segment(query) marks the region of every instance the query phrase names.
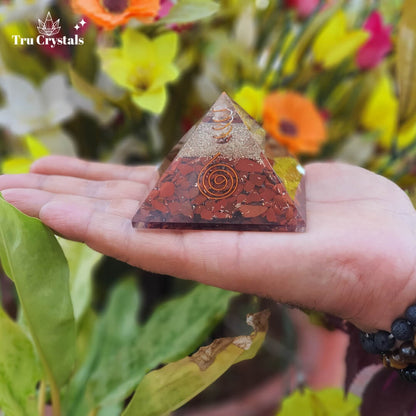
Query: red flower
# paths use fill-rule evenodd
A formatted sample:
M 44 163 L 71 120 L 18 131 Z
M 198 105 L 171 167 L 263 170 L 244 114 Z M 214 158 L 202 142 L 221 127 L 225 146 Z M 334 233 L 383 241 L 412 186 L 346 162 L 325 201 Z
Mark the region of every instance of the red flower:
M 298 15 L 302 18 L 308 17 L 318 6 L 320 2 L 320 0 L 285 0 L 286 6 L 287 7 L 292 8 L 296 10 Z
M 383 22 L 381 14 L 375 10 L 367 19 L 364 25 L 364 29 L 369 32 L 371 36 L 366 43 L 362 46 L 358 52 L 356 59 L 357 64 L 360 69 L 370 69 L 378 65 L 383 59 L 392 49 L 391 33 L 392 29 L 390 26 L 383 26 Z

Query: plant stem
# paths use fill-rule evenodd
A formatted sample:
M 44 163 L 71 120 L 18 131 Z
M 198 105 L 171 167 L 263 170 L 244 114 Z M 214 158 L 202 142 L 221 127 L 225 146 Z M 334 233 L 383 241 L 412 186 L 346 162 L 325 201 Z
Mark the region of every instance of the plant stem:
M 59 390 L 55 384 L 56 383 L 51 383 L 50 388 L 51 386 L 51 390 L 52 410 L 52 415 L 55 416 L 61 416 L 61 412 L 60 397 Z
M 38 413 L 40 416 L 44 416 L 45 412 L 45 400 L 46 388 L 46 384 L 44 380 L 42 380 L 40 384 L 38 395 Z

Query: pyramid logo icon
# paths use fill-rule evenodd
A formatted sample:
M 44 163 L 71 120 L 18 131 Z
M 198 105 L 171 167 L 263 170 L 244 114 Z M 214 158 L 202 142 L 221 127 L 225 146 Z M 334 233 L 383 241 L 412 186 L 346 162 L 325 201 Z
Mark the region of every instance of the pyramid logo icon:
M 301 180 L 295 192 L 288 192 L 285 186 L 285 181 L 278 176 L 273 169 L 263 150 L 266 135 L 264 130 L 239 106 L 223 93 L 202 119 L 186 133 L 168 158 L 171 163 L 162 163 L 163 171 L 157 184 L 140 207 L 133 219 L 133 225 L 142 228 L 183 229 L 208 229 L 250 231 L 275 231 L 300 232 L 305 230 L 304 184 Z

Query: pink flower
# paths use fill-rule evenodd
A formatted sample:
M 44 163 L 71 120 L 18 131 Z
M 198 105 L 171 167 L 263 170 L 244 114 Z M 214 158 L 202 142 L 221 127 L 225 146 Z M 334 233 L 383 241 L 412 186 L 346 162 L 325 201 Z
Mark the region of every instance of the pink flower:
M 176 4 L 169 0 L 161 0 L 160 2 L 160 6 L 159 11 L 157 16 L 157 20 L 161 19 L 169 15 L 171 8 Z M 170 29 L 179 33 L 187 30 L 193 26 L 193 23 L 183 24 L 179 24 L 171 23 L 166 25 L 166 27 Z
M 174 4 L 172 1 L 168 0 L 161 0 L 158 15 L 157 17 L 160 19 L 168 15 L 170 11 Z
M 383 26 L 383 22 L 381 14 L 378 11 L 374 11 L 367 19 L 364 25 L 364 30 L 368 31 L 371 35 L 367 42 L 359 49 L 356 59 L 357 64 L 360 69 L 370 69 L 378 65 L 383 59 L 392 49 L 391 33 L 392 29 L 390 26 Z
M 308 17 L 311 13 L 313 13 L 318 6 L 320 2 L 319 0 L 285 0 L 286 6 L 287 7 L 292 8 L 296 10 L 299 17 L 304 18 Z

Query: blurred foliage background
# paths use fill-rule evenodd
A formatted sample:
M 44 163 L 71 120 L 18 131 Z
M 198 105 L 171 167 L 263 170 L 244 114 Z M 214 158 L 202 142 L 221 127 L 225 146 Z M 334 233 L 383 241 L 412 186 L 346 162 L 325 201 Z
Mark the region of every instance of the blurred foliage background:
M 286 147 L 304 163 L 315 160 L 334 159 L 365 167 L 394 181 L 414 198 L 416 186 L 416 6 L 412 0 L 174 0 L 148 1 L 72 0 L 5 0 L 0 5 L 0 155 L 2 173 L 26 173 L 33 161 L 48 154 L 76 155 L 86 159 L 126 164 L 157 163 L 212 104 L 224 90 L 262 125 L 273 140 Z M 82 245 L 61 241 L 70 263 L 75 314 L 79 327 L 78 342 L 81 353 L 86 355 L 91 329 L 117 283 L 125 276 L 133 276 L 140 286 L 141 297 L 140 318 L 144 322 L 161 302 L 189 291 L 194 284 L 146 273 L 97 254 Z M 296 329 L 286 310 L 264 300 L 245 296 L 234 299 L 225 320 L 214 314 L 208 318 L 207 329 L 196 337 L 199 341 L 242 333 L 245 313 L 261 310 L 266 304 L 272 311 L 272 325 L 265 346 L 253 363 L 248 362 L 202 396 L 198 405 L 241 394 L 276 373 L 281 374 L 296 361 Z M 13 287 L 2 278 L 3 306 L 15 318 L 18 308 Z M 45 44 L 49 37 L 61 38 L 61 45 Z M 54 36 L 42 35 L 43 31 L 59 29 Z M 192 344 L 182 351 L 189 354 Z

